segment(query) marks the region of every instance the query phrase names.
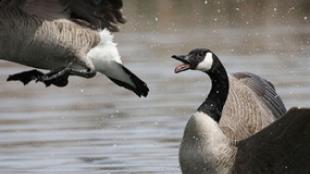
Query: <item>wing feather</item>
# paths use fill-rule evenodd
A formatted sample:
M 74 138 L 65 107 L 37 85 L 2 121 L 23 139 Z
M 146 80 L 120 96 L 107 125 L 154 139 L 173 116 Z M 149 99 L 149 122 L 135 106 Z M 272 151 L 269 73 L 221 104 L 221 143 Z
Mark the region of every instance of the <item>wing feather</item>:
M 260 99 L 271 111 L 275 117 L 275 118 L 279 118 L 285 114 L 286 113 L 286 109 L 284 104 L 279 95 L 277 94 L 273 84 L 270 82 L 254 74 L 245 72 L 241 72 L 243 73 L 234 73 L 233 76 L 246 85 L 254 92 L 255 92 Z
M 281 99 L 275 90 L 274 86 L 268 81 L 254 74 L 245 72 L 242 72 L 231 74 L 230 79 L 230 86 L 229 95 L 226 102 L 223 110 L 222 117 L 220 122 L 220 126 L 225 133 L 225 135 L 232 139 L 241 140 L 246 138 L 258 132 L 285 114 L 286 109 Z
M 262 173 L 285 174 L 291 174 L 295 173 L 302 174 L 309 174 L 310 172 L 310 109 L 301 109 L 293 108 L 287 112 L 284 116 L 258 133 L 246 139 L 239 142 L 234 169 L 234 173 Z
M 122 24 L 126 22 L 122 12 L 123 3 L 122 0 L 1 0 L 0 2 L 2 6 L 4 5 L 17 7 L 29 14 L 37 16 L 41 18 L 49 20 L 62 19 L 68 19 L 76 22 L 82 25 L 96 29 L 102 29 L 106 28 L 112 31 L 119 31 L 117 24 Z
M 111 31 L 117 31 L 119 30 L 117 26 L 117 24 L 122 24 L 126 22 L 122 12 L 123 3 L 122 0 L 60 0 L 67 8 L 68 12 L 69 12 L 72 19 L 77 19 L 77 20 L 81 19 L 88 22 L 91 26 L 91 27 L 96 29 L 105 28 L 109 29 Z

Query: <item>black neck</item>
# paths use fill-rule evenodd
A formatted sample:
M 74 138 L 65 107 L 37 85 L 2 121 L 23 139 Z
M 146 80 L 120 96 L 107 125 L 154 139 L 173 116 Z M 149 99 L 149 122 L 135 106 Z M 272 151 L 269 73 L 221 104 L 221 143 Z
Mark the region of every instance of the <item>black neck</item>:
M 219 122 L 221 117 L 223 108 L 227 98 L 229 89 L 229 80 L 226 71 L 224 67 L 217 57 L 213 55 L 214 56 L 212 68 L 208 71 L 206 72 L 209 76 L 211 80 L 212 84 L 212 87 L 208 96 L 204 102 L 202 103 L 198 109 L 198 111 L 203 112 L 210 116 L 212 118 L 217 122 Z

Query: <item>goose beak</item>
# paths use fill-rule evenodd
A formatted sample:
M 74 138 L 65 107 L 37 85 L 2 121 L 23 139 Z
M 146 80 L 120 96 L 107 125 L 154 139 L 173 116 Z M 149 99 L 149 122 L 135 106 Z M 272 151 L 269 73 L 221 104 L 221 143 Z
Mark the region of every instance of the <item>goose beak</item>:
M 187 60 L 187 56 L 182 55 L 178 56 L 174 55 L 171 57 L 182 62 L 184 64 L 177 65 L 175 68 L 175 73 L 179 73 L 187 70 L 191 68 L 189 61 Z

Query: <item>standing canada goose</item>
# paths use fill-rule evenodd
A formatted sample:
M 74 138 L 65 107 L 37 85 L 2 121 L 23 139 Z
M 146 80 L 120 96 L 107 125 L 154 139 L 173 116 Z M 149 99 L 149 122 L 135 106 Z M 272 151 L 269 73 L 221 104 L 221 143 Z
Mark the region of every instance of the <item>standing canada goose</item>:
M 198 110 L 207 112 L 213 118 L 218 121 L 221 119 L 220 124 L 221 129 L 232 139 L 239 140 L 249 137 L 282 116 L 286 113 L 286 109 L 280 97 L 276 92 L 272 83 L 252 73 L 240 72 L 232 74 L 228 74 L 220 61 L 214 53 L 207 49 L 193 49 L 188 55 L 176 56 L 172 57 L 184 63 L 175 69 L 176 74 L 177 73 L 190 69 L 200 70 L 206 73 L 210 76 L 212 83 L 212 88 L 205 102 L 200 106 Z
M 116 24 L 126 22 L 121 12 L 122 4 L 122 0 L 16 0 L 1 0 L 0 5 L 0 58 L 9 61 L 40 69 L 50 70 L 50 72 L 45 74 L 37 70 L 33 70 L 19 73 L 9 76 L 8 81 L 15 80 L 21 81 L 26 84 L 33 80 L 43 82 L 47 86 L 52 84 L 58 86 L 67 86 L 69 75 L 74 75 L 89 78 L 94 77 L 97 72 L 103 73 L 116 84 L 132 91 L 139 96 L 147 96 L 149 90 L 146 84 L 122 64 L 116 45 L 113 41 L 113 37 L 108 30 L 114 31 L 118 30 Z
M 175 68 L 175 72 L 178 73 L 190 69 L 195 70 L 199 70 L 208 74 L 212 82 L 212 88 L 207 98 L 189 120 L 186 126 L 182 142 L 180 147 L 179 156 L 180 163 L 183 174 L 223 174 L 238 173 L 238 174 L 249 173 L 310 173 L 310 167 L 308 163 L 310 159 L 310 109 L 291 109 L 285 114 L 286 110 L 281 100 L 275 91 L 273 85 L 269 82 L 251 73 L 239 73 L 228 75 L 224 67 L 216 55 L 208 49 L 194 49 L 188 55 L 176 56 L 171 56 L 183 63 Z

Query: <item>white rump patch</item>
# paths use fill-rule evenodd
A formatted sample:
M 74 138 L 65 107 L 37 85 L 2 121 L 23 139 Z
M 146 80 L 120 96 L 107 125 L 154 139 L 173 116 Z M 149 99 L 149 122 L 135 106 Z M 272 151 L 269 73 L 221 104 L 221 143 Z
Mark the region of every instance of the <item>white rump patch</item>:
M 204 60 L 198 64 L 197 68 L 195 69 L 203 71 L 207 71 L 211 69 L 213 64 L 213 54 L 210 52 L 208 52 L 205 56 Z
M 113 38 L 115 37 L 111 34 L 111 32 L 106 29 L 103 30 L 99 32 L 100 38 L 101 39 L 99 44 L 102 45 L 107 44 L 111 44 L 115 46 L 117 45 L 117 44 L 113 42 Z
M 103 30 L 99 32 L 100 37 L 100 41 L 98 45 L 93 48 L 88 52 L 87 57 L 91 59 L 94 63 L 96 61 L 100 61 L 107 62 L 114 61 L 118 63 L 122 64 L 122 62 L 117 48 L 117 44 L 113 42 L 113 35 L 106 29 Z
M 122 64 L 122 62 L 117 48 L 117 44 L 113 42 L 113 35 L 107 30 L 105 29 L 99 32 L 100 36 L 100 43 L 89 51 L 87 55 L 88 59 L 89 57 L 93 63 L 95 67 L 95 70 L 111 78 L 124 82 L 133 86 L 135 86 L 128 74 L 124 71 L 122 67 L 117 64 Z

